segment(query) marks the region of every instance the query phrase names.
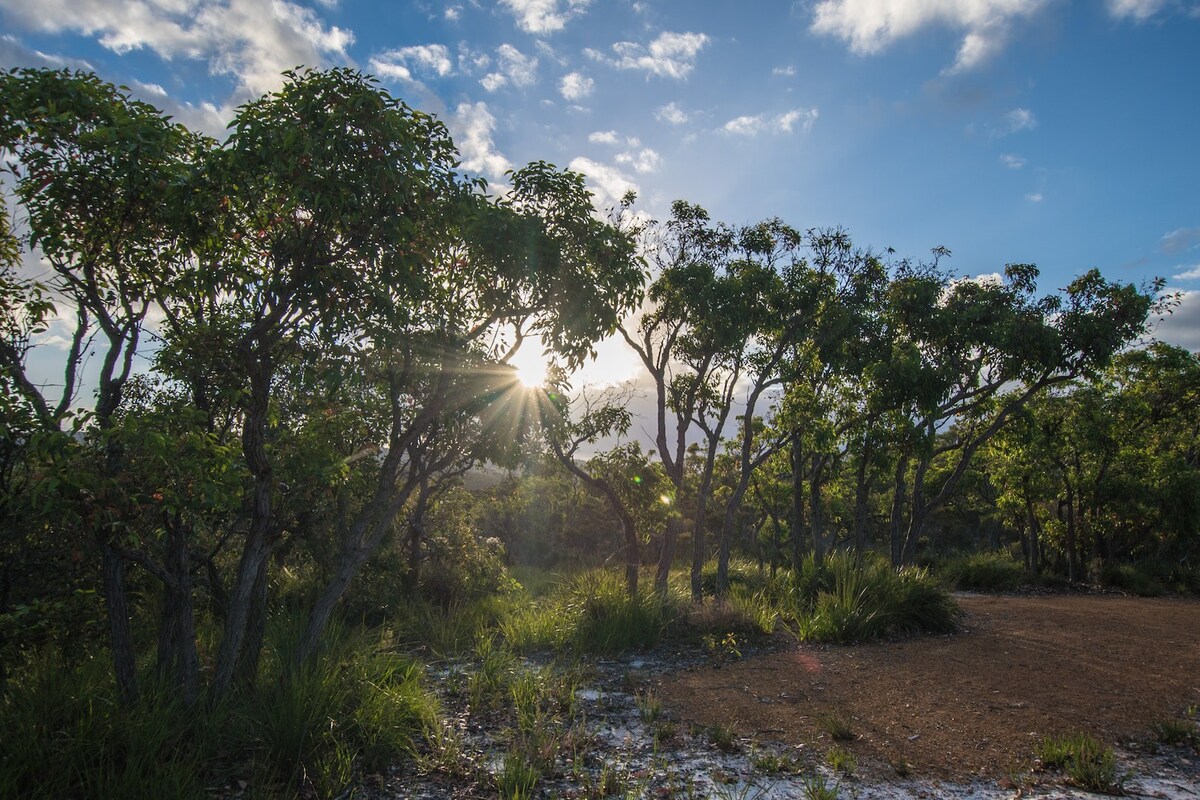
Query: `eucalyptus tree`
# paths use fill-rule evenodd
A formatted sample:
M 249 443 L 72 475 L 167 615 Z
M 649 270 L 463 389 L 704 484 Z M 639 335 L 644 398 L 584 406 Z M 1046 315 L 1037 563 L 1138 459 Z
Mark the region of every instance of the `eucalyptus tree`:
M 635 323 L 622 323 L 619 332 L 644 365 L 654 383 L 655 417 L 653 431 L 658 455 L 674 490 L 671 494 L 678 500 L 683 497 L 689 447 L 688 436 L 701 409 L 712 405 L 713 385 L 723 375 L 715 342 L 699 332 L 720 299 L 717 289 L 717 263 L 725 257 L 734 240 L 734 232 L 724 225 L 712 225 L 705 209 L 680 200 L 672 204 L 672 216 L 663 226 L 650 228 L 646 249 L 653 281 L 646 291 L 646 306 Z M 656 591 L 665 592 L 683 519 L 682 510 L 677 508 L 666 526 L 654 581 Z M 695 526 L 703 526 L 703 513 L 695 514 Z
M 447 200 L 462 191 L 454 170 L 457 154 L 444 125 L 382 92 L 371 80 L 348 69 L 288 73 L 281 89 L 240 107 L 227 141 L 209 154 L 194 183 L 195 218 L 202 224 L 195 246 L 194 292 L 177 295 L 181 334 L 193 334 L 180 348 L 191 355 L 218 356 L 236 380 L 240 400 L 242 452 L 252 481 L 247 500 L 249 519 L 233 584 L 213 681 L 216 695 L 228 689 L 240 659 L 250 675 L 256 670 L 266 588 L 266 559 L 281 534 L 274 517 L 277 465 L 271 455 L 272 405 L 281 366 L 295 357 L 300 334 L 316 330 L 328 341 L 353 342 L 368 323 L 408 318 L 412 293 L 421 291 L 427 251 L 444 235 Z
M 895 482 L 892 553 L 895 563 L 910 563 L 930 513 L 944 504 L 953 494 L 977 451 L 1007 423 L 1014 413 L 1042 391 L 1103 369 L 1119 350 L 1143 332 L 1158 289 L 1107 282 L 1095 269 L 1074 280 L 1061 294 L 1035 298 L 1037 269 L 1030 265 L 1009 265 L 1005 271 L 1006 282 L 948 281 L 934 272 L 899 275 L 890 286 L 888 313 L 893 339 L 890 356 L 876 365 L 872 376 L 884 404 L 900 410 L 896 420 L 901 437 Z M 929 486 L 930 468 L 936 458 L 948 464 L 935 485 Z M 897 518 L 901 506 L 907 506 L 907 526 L 902 531 Z M 904 475 L 910 459 L 915 462 L 910 479 Z
M 595 445 L 602 437 L 625 436 L 633 419 L 627 407 L 633 390 L 627 385 L 607 387 L 597 392 L 590 392 L 585 388 L 573 397 L 553 390 L 539 397 L 541 407 L 540 420 L 546 444 L 556 460 L 591 491 L 603 497 L 619 524 L 624 555 L 626 588 L 631 598 L 637 596 L 641 556 L 641 537 L 636 516 L 638 505 L 645 506 L 644 497 L 637 497 L 653 490 L 653 484 L 641 476 L 652 474 L 638 444 L 614 447 L 604 454 L 596 454 L 586 463 L 580 463 L 580 449 L 586 445 Z
M 378 548 L 396 516 L 433 469 L 443 469 L 456 459 L 502 454 L 530 435 L 537 420 L 536 402 L 521 386 L 506 363 L 528 335 L 534 334 L 567 366 L 578 366 L 591 352 L 595 342 L 609 333 L 640 296 L 641 272 L 631 235 L 620 220 L 600 219 L 581 175 L 538 161 L 508 175 L 512 187 L 498 200 L 476 192 L 460 193 L 447 236 L 431 252 L 422 272 L 423 293 L 408 298 L 408 320 L 380 320 L 367 332 L 364 359 L 377 370 L 376 393 L 388 423 L 375 433 L 387 446 L 372 490 L 338 533 L 339 553 L 334 572 L 318 598 L 294 658 L 297 665 L 312 655 L 328 618 L 355 575 Z M 446 428 L 473 426 L 478 433 L 462 440 L 471 450 L 444 449 Z
M 116 478 L 122 466 L 122 445 L 113 431 L 113 420 L 134 367 L 149 312 L 156 302 L 155 277 L 177 268 L 187 254 L 179 247 L 173 199 L 202 146 L 201 138 L 170 122 L 160 111 L 89 74 L 19 68 L 0 76 L 0 149 L 9 156 L 25 245 L 50 267 L 45 282 L 15 282 L 34 331 L 45 326 L 54 315 L 70 320 L 73 327 L 62 369 L 63 382 L 57 398 L 46 396 L 30 377 L 26 352 L 10 338 L 0 349 L 6 380 L 34 412 L 41 430 L 64 431 L 69 424 L 80 424 L 96 448 L 95 484 L 82 488 L 94 512 L 81 515 L 103 554 L 103 581 L 118 689 L 122 702 L 131 703 L 138 694 L 125 585 L 126 560 L 123 555 L 119 520 L 110 513 L 118 508 Z M 95 381 L 95 401 L 78 422 L 70 422 L 80 387 L 80 364 L 89 351 L 100 359 Z

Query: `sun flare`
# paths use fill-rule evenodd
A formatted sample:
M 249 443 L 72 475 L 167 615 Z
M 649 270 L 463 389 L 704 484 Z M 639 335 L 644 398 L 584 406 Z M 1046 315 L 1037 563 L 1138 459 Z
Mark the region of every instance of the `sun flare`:
M 510 362 L 516 370 L 518 380 L 527 388 L 539 388 L 546 384 L 548 364 L 544 356 L 537 348 L 530 348 L 522 347 L 513 357 Z

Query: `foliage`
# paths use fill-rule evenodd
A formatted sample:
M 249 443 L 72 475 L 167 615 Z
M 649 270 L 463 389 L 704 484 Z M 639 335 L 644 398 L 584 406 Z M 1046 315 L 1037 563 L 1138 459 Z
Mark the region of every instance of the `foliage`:
M 1011 559 L 1006 553 L 977 553 L 945 559 L 938 564 L 937 573 L 948 584 L 956 589 L 993 592 L 1002 592 L 1015 590 L 1027 582 L 1029 578 L 1022 566 Z
M 869 559 L 859 563 L 849 555 L 834 553 L 822 561 L 809 558 L 795 576 L 793 592 L 787 601 L 786 612 L 801 639 L 845 643 L 869 640 L 884 636 L 917 633 L 949 633 L 956 628 L 956 606 L 945 590 L 922 568 L 907 567 L 897 572 L 879 560 Z
M 1090 791 L 1120 794 L 1120 783 L 1117 777 L 1115 757 L 1112 748 L 1103 746 L 1095 737 L 1084 733 L 1078 733 L 1071 735 L 1045 738 L 1038 747 L 1038 757 L 1046 769 L 1062 768 L 1072 783 Z

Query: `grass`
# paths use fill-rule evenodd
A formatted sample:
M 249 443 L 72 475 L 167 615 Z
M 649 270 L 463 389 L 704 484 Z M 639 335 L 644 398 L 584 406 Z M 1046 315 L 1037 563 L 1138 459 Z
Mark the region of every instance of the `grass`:
M 795 633 L 801 640 L 841 643 L 861 642 L 888 636 L 917 633 L 949 633 L 956 629 L 957 607 L 946 591 L 922 568 L 908 567 L 897 571 L 880 559 L 869 558 L 858 564 L 850 554 L 835 553 L 818 562 L 809 555 L 796 573 L 787 612 L 795 627 Z
M 824 776 L 818 773 L 813 773 L 806 776 L 803 781 L 804 800 L 837 800 L 840 782 L 830 786 Z
M 1117 777 L 1115 756 L 1112 749 L 1104 746 L 1094 737 L 1088 734 L 1078 733 L 1072 735 L 1045 738 L 1037 748 L 1037 754 L 1044 768 L 1063 770 L 1069 781 L 1075 785 L 1090 791 L 1106 793 L 1120 793 L 1120 782 Z
M 817 724 L 820 729 L 829 734 L 834 741 L 841 742 L 846 742 L 853 741 L 856 736 L 849 724 L 840 714 L 828 714 L 822 716 L 817 719 Z
M 856 756 L 851 752 L 839 746 L 834 746 L 826 754 L 825 759 L 830 768 L 845 775 L 851 775 L 857 769 L 858 763 Z
M 1189 745 L 1200 746 L 1200 734 L 1194 721 L 1169 717 L 1154 721 L 1150 726 L 1150 730 L 1156 741 L 1171 746 Z
M 946 583 L 957 589 L 990 592 L 1001 592 L 1012 591 L 1029 582 L 1030 578 L 1022 565 L 1012 559 L 1006 552 L 979 553 L 947 559 L 938 565 L 937 572 Z

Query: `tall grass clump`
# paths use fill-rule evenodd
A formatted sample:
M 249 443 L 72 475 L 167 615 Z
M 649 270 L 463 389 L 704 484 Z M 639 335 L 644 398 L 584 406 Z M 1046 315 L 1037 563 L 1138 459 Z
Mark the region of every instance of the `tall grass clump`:
M 1108 793 L 1119 793 L 1121 787 L 1118 779 L 1114 752 L 1094 737 L 1083 733 L 1077 733 L 1072 735 L 1044 738 L 1036 751 L 1044 767 L 1050 769 L 1061 768 L 1071 782 L 1089 791 Z
M 518 650 L 549 649 L 571 649 L 585 653 L 607 654 L 654 647 L 679 614 L 678 604 L 648 591 L 633 597 L 628 596 L 622 577 L 611 571 L 597 569 L 580 573 L 537 602 L 532 602 L 503 623 L 501 627 L 508 644 Z
M 354 633 L 332 624 L 321 657 L 292 672 L 284 673 L 295 627 L 287 618 L 276 621 L 273 651 L 278 662 L 268 665 L 259 687 L 239 699 L 240 741 L 244 760 L 253 764 L 254 784 L 281 786 L 285 794 L 314 793 L 320 796 L 336 796 L 351 783 L 359 766 L 375 770 L 400 757 L 414 754 L 425 735 L 437 722 L 439 711 L 435 696 L 423 686 L 423 667 L 410 659 L 390 651 L 372 633 Z
M 0 693 L 0 797 L 142 797 L 150 786 L 161 796 L 186 798 L 206 796 L 200 776 L 201 758 L 191 742 L 195 722 L 192 713 L 177 703 L 157 700 L 149 686 L 142 703 L 130 710 L 118 709 L 115 700 L 116 692 L 110 676 L 110 664 L 103 654 L 67 661 L 56 648 L 48 647 L 25 655 Z
M 880 559 L 870 558 L 859 561 L 846 553 L 833 553 L 821 560 L 807 557 L 793 577 L 793 589 L 784 611 L 794 625 L 796 634 L 803 640 L 843 643 L 863 641 L 891 635 L 918 633 L 946 633 L 955 630 L 957 608 L 945 589 L 922 568 L 907 567 L 897 571 Z
M 1003 552 L 991 552 L 989 553 L 977 553 L 947 559 L 937 566 L 937 572 L 948 585 L 961 590 L 993 592 L 1015 591 L 1030 580 L 1022 565 Z

